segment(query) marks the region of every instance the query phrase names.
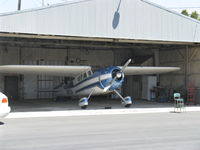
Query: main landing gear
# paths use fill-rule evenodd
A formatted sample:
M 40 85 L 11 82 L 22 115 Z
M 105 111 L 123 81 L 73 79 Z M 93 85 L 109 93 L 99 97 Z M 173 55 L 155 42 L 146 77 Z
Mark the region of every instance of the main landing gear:
M 84 97 L 79 100 L 79 105 L 82 109 L 86 109 L 88 105 L 88 101 L 92 94 L 95 90 L 92 90 L 88 97 Z
M 124 98 L 119 94 L 119 91 L 118 93 L 115 89 L 114 91 L 122 100 L 121 99 L 121 103 L 124 107 L 129 108 L 132 104 L 132 100 L 130 96 L 128 96 Z M 92 91 L 89 95 L 88 97 L 84 97 L 79 100 L 79 105 L 82 109 L 86 109 L 88 105 L 88 101 L 92 94 L 95 90 L 92 90 Z
M 132 104 L 132 100 L 130 96 L 126 96 L 128 97 L 123 98 L 119 92 L 115 90 L 113 91 L 122 99 L 121 103 L 124 107 L 129 108 Z

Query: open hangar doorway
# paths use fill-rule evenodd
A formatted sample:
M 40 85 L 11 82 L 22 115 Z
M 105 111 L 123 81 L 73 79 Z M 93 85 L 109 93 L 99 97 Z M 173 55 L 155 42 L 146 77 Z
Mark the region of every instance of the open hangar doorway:
M 115 66 L 122 65 L 130 58 L 132 58 L 131 66 L 177 66 L 182 68 L 186 67 L 185 57 L 182 63 L 177 63 L 176 61 L 180 62 L 177 57 L 172 57 L 171 52 L 174 56 L 177 53 L 188 55 L 185 52 L 186 49 L 198 48 L 198 46 L 188 45 L 184 43 L 180 44 L 174 43 L 147 42 L 129 41 L 110 40 L 103 39 L 99 40 L 95 39 L 91 40 L 92 39 L 61 38 L 52 36 L 48 37 L 36 36 L 32 37 L 32 36 L 25 37 L 21 36 L 8 36 L 4 37 L 1 37 L 0 41 L 1 53 L 1 65 L 18 64 L 31 65 L 89 65 L 95 70 L 103 67 L 117 65 Z M 27 100 L 33 100 L 37 103 L 44 99 L 55 99 L 55 92 L 53 88 L 64 82 L 67 82 L 65 77 L 56 77 L 41 75 L 25 75 L 3 74 L 1 77 L 1 91 L 7 93 L 5 86 L 7 76 L 14 76 L 18 78 L 17 87 L 17 96 L 16 100 L 23 100 L 23 102 Z M 158 85 L 165 88 L 174 89 L 179 88 L 176 86 L 186 86 L 186 80 L 188 80 L 188 73 L 182 69 L 182 71 L 175 73 L 158 76 L 157 74 L 150 77 L 146 76 L 127 76 L 123 85 L 120 91 L 123 96 L 131 96 L 133 100 L 139 100 L 143 99 L 154 100 L 155 96 L 150 93 L 144 85 L 150 82 L 154 77 L 153 85 Z M 116 96 L 112 94 L 111 98 L 116 98 Z M 120 106 L 120 102 L 118 102 L 119 108 Z

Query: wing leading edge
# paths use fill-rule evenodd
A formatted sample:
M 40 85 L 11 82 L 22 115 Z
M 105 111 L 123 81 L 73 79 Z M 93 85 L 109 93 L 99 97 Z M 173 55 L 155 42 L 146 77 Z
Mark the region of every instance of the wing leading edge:
M 180 70 L 180 68 L 178 67 L 133 67 L 129 66 L 125 68 L 124 73 L 126 75 L 143 75 L 154 74 L 158 74 L 171 72 Z M 121 68 L 122 68 L 122 66 L 118 66 Z
M 57 76 L 69 76 L 73 77 L 78 75 L 89 70 L 91 70 L 91 67 L 89 66 L 57 66 L 39 65 L 3 65 L 5 66 L 0 66 L 0 73 L 17 74 L 41 74 Z M 124 71 L 125 75 L 142 75 L 155 74 L 166 73 L 180 70 L 180 68 L 178 67 L 141 67 L 127 66 Z M 121 68 L 122 68 L 122 66 L 118 66 Z
M 39 65 L 3 65 L 5 66 L 0 66 L 0 73 L 17 74 L 41 74 L 57 76 L 69 76 L 73 77 L 76 76 L 81 73 L 85 72 L 92 69 L 91 68 L 90 66 L 57 66 Z

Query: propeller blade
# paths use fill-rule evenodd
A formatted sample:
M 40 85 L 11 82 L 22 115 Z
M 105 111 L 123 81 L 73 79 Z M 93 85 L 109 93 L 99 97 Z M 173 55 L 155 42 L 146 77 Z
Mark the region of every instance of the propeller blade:
M 124 65 L 121 70 L 123 72 L 126 67 L 128 66 L 131 61 L 131 59 L 129 59 Z
M 112 84 L 109 85 L 102 90 L 105 92 L 110 88 Z
M 104 88 L 104 92 L 105 92 L 111 87 L 113 83 L 116 79 L 117 77 L 113 78 L 112 80 L 107 87 Z

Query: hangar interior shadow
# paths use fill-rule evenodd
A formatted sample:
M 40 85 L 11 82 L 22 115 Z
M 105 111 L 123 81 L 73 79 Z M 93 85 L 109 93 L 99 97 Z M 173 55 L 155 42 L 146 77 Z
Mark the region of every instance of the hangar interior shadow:
M 91 65 L 94 70 L 113 65 L 122 65 L 130 58 L 132 58 L 131 66 L 157 66 L 158 56 L 156 52 L 163 52 L 176 49 L 179 50 L 185 49 L 186 45 L 184 44 L 179 44 L 142 42 L 140 43 L 136 41 L 128 42 L 120 42 L 114 38 L 113 41 L 103 41 L 79 40 L 39 38 L 9 37 L 0 37 L 0 52 L 2 57 L 1 61 L 1 65 L 14 64 L 52 65 Z M 53 91 L 53 87 L 57 86 L 62 82 L 67 82 L 65 77 L 60 77 L 34 76 L 30 75 L 5 74 L 0 78 L 4 81 L 0 88 L 9 97 L 11 106 L 14 111 L 21 110 L 19 111 L 36 110 L 62 110 L 79 109 L 78 105 L 78 99 L 73 100 L 69 99 L 55 102 L 55 92 Z M 133 108 L 160 107 L 167 107 L 172 105 L 172 98 L 168 98 L 167 100 L 161 102 L 154 99 L 148 101 L 142 96 L 143 86 L 142 84 L 144 76 L 127 76 L 122 87 L 121 92 L 123 96 L 131 96 L 133 100 Z M 101 97 L 92 97 L 90 104 L 89 109 L 101 109 L 106 107 L 119 108 L 123 108 L 120 103 L 120 100 L 114 95 Z M 6 81 L 10 76 L 18 80 L 10 83 L 13 80 Z M 15 89 L 9 90 L 12 85 L 17 85 Z
M 27 100 L 13 101 L 11 103 L 12 112 L 28 112 L 47 111 L 57 111 L 74 110 L 78 110 L 82 109 L 78 106 L 78 103 L 79 99 L 64 99 L 57 101 L 53 101 L 52 99 L 48 99 L 30 100 L 31 99 Z M 121 100 L 119 99 L 110 99 L 106 97 L 102 97 L 94 96 L 96 97 L 92 97 L 89 102 L 89 107 L 88 105 L 87 110 L 102 109 L 130 109 L 128 108 L 124 108 L 121 104 Z M 130 108 L 162 108 L 173 107 L 173 103 L 160 103 L 153 101 L 139 100 L 135 100 Z

